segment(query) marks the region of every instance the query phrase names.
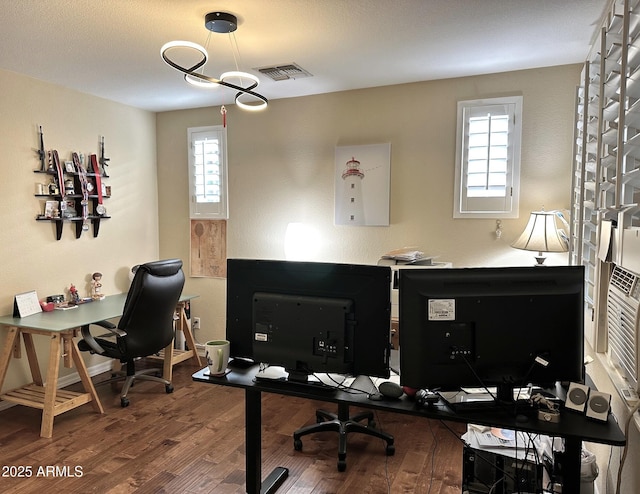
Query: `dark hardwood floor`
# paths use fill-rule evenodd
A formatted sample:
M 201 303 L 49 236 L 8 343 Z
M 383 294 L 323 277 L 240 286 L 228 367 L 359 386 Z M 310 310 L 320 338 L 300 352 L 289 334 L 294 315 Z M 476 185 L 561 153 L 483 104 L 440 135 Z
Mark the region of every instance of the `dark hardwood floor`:
M 138 382 L 129 393 L 130 407 L 121 409 L 118 395 L 108 385 L 97 388 L 106 412 L 99 416 L 88 404 L 56 417 L 52 439 L 39 438 L 41 411 L 17 405 L 0 413 L 0 490 L 4 493 L 189 493 L 244 493 L 244 390 L 192 382 L 191 375 L 198 368 L 185 361 L 174 368 L 174 393 L 165 395 L 164 386 L 149 382 Z M 292 434 L 295 429 L 315 421 L 315 408 L 322 407 L 332 410 L 334 405 L 278 395 L 264 394 L 263 402 L 263 475 L 280 465 L 289 468 L 289 476 L 277 493 L 399 493 L 450 494 L 460 492 L 462 447 L 459 437 L 464 431 L 464 426 L 387 413 L 377 413 L 376 420 L 379 427 L 395 436 L 396 454 L 387 458 L 384 441 L 355 433 L 349 436 L 346 473 L 337 471 L 337 435 L 328 431 L 303 438 L 303 451 L 294 451 Z

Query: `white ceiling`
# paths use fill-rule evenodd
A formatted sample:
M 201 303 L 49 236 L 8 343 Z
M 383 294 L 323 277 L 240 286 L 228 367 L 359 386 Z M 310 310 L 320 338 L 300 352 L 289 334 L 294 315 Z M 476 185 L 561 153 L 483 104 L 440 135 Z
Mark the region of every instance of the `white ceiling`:
M 309 78 L 275 82 L 261 75 L 258 91 L 270 100 L 344 90 L 584 62 L 591 40 L 609 0 L 169 0 L 0 0 L 0 68 L 147 110 L 162 111 L 233 103 L 233 90 L 194 88 L 184 82 L 181 74 L 165 64 L 159 55 L 161 45 L 176 38 L 204 45 L 209 32 L 203 27 L 206 12 L 225 11 L 237 15 L 239 27 L 234 36 L 240 53 L 239 68 L 246 71 L 259 67 L 295 62 L 314 76 Z M 229 35 L 213 33 L 208 47 L 210 58 L 204 73 L 218 78 L 221 72 L 235 69 Z

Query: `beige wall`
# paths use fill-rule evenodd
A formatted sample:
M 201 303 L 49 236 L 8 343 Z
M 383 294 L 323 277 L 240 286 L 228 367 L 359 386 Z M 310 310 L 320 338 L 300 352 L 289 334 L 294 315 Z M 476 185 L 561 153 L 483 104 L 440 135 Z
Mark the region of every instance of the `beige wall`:
M 376 263 L 381 253 L 410 244 L 457 266 L 504 265 L 532 265 L 534 254 L 510 248 L 510 244 L 523 229 L 530 210 L 570 207 L 574 95 L 581 67 L 576 65 L 360 90 L 272 101 L 266 111 L 254 114 L 228 106 L 229 201 L 228 257 L 284 258 L 284 235 L 289 222 L 301 222 L 319 233 L 318 249 L 312 260 L 336 262 Z M 453 202 L 456 112 L 457 100 L 516 94 L 524 95 L 521 213 L 520 219 L 503 220 L 503 237 L 495 238 L 496 219 L 453 219 Z M 218 107 L 158 113 L 158 174 L 160 201 L 160 256 L 175 255 L 189 259 L 187 157 L 186 128 L 222 123 Z M 391 142 L 391 225 L 387 227 L 350 227 L 334 225 L 334 154 L 336 146 Z M 193 314 L 202 318 L 203 330 L 195 335 L 199 341 L 224 335 L 225 280 L 188 278 L 186 290 L 202 295 L 192 306 Z M 547 262 L 559 264 L 567 263 L 565 254 L 551 254 Z
M 155 141 L 156 137 L 155 114 L 76 92 L 9 72 L 0 71 L 0 150 L 0 212 L 1 218 L 0 249 L 2 294 L 0 298 L 0 314 L 11 313 L 14 294 L 35 289 L 40 299 L 52 294 L 65 293 L 71 283 L 75 284 L 83 296 L 88 295 L 88 284 L 91 272 L 103 272 L 103 292 L 107 294 L 128 290 L 128 269 L 134 264 L 158 258 L 158 227 Z M 44 180 L 42 175 L 32 173 L 41 166 L 35 151 L 39 145 L 37 125 L 43 125 L 46 150 L 56 149 L 62 160 L 68 160 L 73 150 L 86 155 L 98 152 L 99 136 L 105 136 L 107 155 L 111 160 L 108 170 L 110 177 L 104 181 L 112 186 L 112 198 L 104 202 L 111 219 L 103 221 L 97 239 L 87 231 L 77 240 L 72 225 L 65 223 L 62 240 L 56 242 L 53 224 L 35 221 L 36 215 L 43 210 L 41 203 L 34 195 L 36 182 Z M 3 389 L 11 389 L 31 381 L 25 359 L 12 361 Z M 35 337 L 42 368 L 46 368 L 48 355 L 46 338 Z M 98 357 L 89 357 L 90 361 L 97 361 Z M 63 375 L 71 371 L 63 369 Z
M 412 244 L 457 266 L 487 266 L 532 265 L 534 254 L 509 247 L 522 230 L 532 209 L 568 209 L 571 201 L 571 177 L 575 90 L 582 65 L 574 65 L 466 78 L 410 84 L 272 101 L 264 113 L 248 113 L 228 105 L 229 200 L 228 257 L 284 258 L 284 235 L 289 222 L 302 222 L 321 236 L 313 260 L 337 262 L 375 263 L 384 251 Z M 524 95 L 520 219 L 502 220 L 503 236 L 496 240 L 494 219 L 470 220 L 453 218 L 453 201 L 456 113 L 457 100 L 517 94 Z M 219 107 L 157 114 L 157 139 L 161 257 L 178 256 L 189 260 L 189 237 L 186 128 L 221 124 Z M 387 227 L 346 227 L 333 225 L 335 146 L 391 142 L 391 225 Z M 225 280 L 187 277 L 186 290 L 201 295 L 192 305 L 193 315 L 202 318 L 202 329 L 195 334 L 199 342 L 225 335 Z M 610 447 L 587 445 L 597 455 L 601 474 L 598 480 L 599 492 L 605 492 L 604 480 L 618 474 L 614 464 L 608 470 Z M 616 395 L 598 360 L 589 368 L 599 388 Z M 624 486 L 635 492 L 640 480 L 632 467 L 626 466 Z M 567 264 L 566 254 L 548 254 L 547 264 Z M 624 420 L 626 412 L 614 395 L 615 413 Z M 638 447 L 631 447 L 630 465 L 637 463 Z M 632 429 L 632 442 L 636 445 L 638 433 Z

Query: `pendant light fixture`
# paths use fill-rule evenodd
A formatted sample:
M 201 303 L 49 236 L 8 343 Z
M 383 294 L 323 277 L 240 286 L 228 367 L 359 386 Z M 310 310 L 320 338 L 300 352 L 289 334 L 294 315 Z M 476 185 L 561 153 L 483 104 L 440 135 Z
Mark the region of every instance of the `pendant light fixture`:
M 259 85 L 259 80 L 255 75 L 239 70 L 236 53 L 239 53 L 234 33 L 237 28 L 237 16 L 224 12 L 211 12 L 205 15 L 205 26 L 209 32 L 207 39 L 207 47 L 212 33 L 228 34 L 235 63 L 236 70 L 225 72 L 218 78 L 208 76 L 203 73 L 204 67 L 208 59 L 208 53 L 205 47 L 189 41 L 171 41 L 161 47 L 161 56 L 165 63 L 184 74 L 185 81 L 198 87 L 211 88 L 219 86 L 227 87 L 236 91 L 235 102 L 239 107 L 246 110 L 255 111 L 266 108 L 268 101 L 265 97 L 253 90 Z M 188 51 L 196 54 L 197 60 L 191 67 L 184 67 L 169 55 L 172 50 L 178 52 Z

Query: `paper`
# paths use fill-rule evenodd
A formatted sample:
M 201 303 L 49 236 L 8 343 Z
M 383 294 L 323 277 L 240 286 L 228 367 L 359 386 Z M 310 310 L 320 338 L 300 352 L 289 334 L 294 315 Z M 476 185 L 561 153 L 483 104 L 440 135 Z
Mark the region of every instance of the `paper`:
M 55 306 L 56 311 L 57 310 L 66 310 L 75 309 L 79 306 L 72 304 L 68 304 L 70 303 L 66 302 Z
M 191 243 L 190 252 L 190 275 L 193 277 L 203 277 L 226 278 L 226 240 L 227 236 L 226 229 L 227 225 L 225 220 L 191 220 L 191 232 L 190 239 Z
M 476 427 L 470 424 L 467 431 L 461 438 L 472 448 L 523 460 L 536 461 L 552 453 L 551 440 L 549 437 L 537 434 L 531 434 L 524 432 L 498 428 L 482 428 Z
M 42 312 L 42 310 L 35 290 L 15 295 L 14 302 L 14 310 L 13 317 L 25 317 L 37 313 Z
M 401 248 L 403 249 L 392 250 L 382 256 L 383 259 L 393 259 L 397 261 L 410 262 L 414 262 L 418 260 L 425 259 L 424 252 L 417 250 L 413 248 Z

